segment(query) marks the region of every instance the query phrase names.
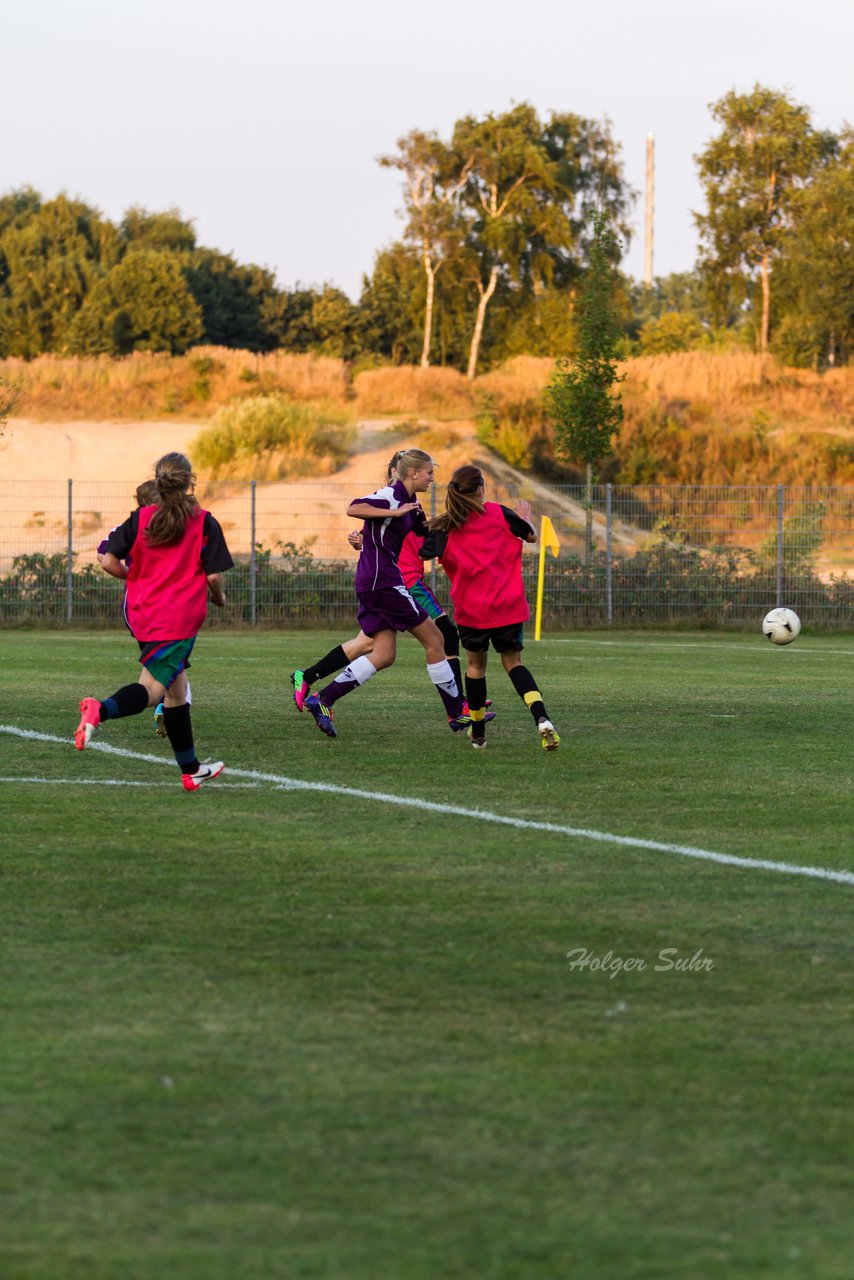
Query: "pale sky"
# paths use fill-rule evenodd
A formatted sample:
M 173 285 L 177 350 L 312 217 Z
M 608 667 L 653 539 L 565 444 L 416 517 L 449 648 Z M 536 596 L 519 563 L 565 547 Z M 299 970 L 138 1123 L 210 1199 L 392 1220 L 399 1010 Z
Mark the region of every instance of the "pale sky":
M 655 274 L 691 269 L 698 243 L 691 211 L 703 208 L 693 158 L 715 130 L 707 106 L 730 89 L 747 92 L 755 82 L 787 91 L 812 110 L 814 125 L 837 130 L 854 118 L 854 0 L 588 0 L 442 0 L 405 4 L 398 0 L 201 0 L 1 0 L 0 34 L 2 40 L 0 192 L 29 183 L 49 198 L 64 190 L 94 204 L 115 221 L 133 203 L 154 210 L 175 206 L 195 221 L 199 242 L 271 268 L 282 285 L 335 283 L 355 298 L 378 250 L 401 234 L 399 174 L 379 168 L 375 157 L 393 150 L 396 138 L 415 127 L 447 136 L 460 116 L 505 111 L 513 102 L 530 101 L 544 117 L 551 109 L 610 119 L 630 184 L 640 192 L 633 217 L 636 233 L 624 265 L 638 279 L 643 271 L 643 198 L 646 134 L 656 138 Z

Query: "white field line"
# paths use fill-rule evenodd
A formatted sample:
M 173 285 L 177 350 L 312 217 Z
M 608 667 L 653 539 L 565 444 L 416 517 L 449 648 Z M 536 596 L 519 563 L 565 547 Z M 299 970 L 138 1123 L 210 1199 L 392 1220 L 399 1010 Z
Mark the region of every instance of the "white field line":
M 257 783 L 270 782 L 276 790 L 305 791 L 337 795 L 422 811 L 507 826 L 517 829 L 534 830 L 628 848 L 668 853 L 729 866 L 800 876 L 854 886 L 854 873 L 850 872 L 723 854 L 692 846 L 674 844 L 552 823 L 521 819 L 483 810 L 433 802 L 412 797 L 303 780 L 261 771 L 230 768 L 229 775 Z M 162 757 L 114 747 L 102 742 L 92 742 L 87 750 L 174 768 L 172 762 Z M 0 733 L 30 740 L 53 743 L 69 748 L 71 739 L 0 724 Z
M 137 780 L 109 779 L 54 778 L 36 776 L 13 776 L 0 776 L 0 783 L 84 786 L 105 786 L 147 788 L 156 787 L 176 790 L 175 782 L 145 782 Z M 250 782 L 241 783 L 221 782 L 217 780 L 217 791 L 223 788 L 238 789 L 258 789 L 261 784 Z
M 770 644 L 750 646 L 725 642 L 681 641 L 625 640 L 614 640 L 577 637 L 549 637 L 545 644 L 571 644 L 612 647 L 656 647 L 689 650 L 704 648 L 718 650 L 735 650 L 747 655 L 760 655 L 770 656 L 784 648 L 787 654 L 807 657 L 828 656 L 854 656 L 854 649 L 845 649 L 839 650 L 801 646 L 796 648 L 794 642 L 787 646 L 778 646 Z

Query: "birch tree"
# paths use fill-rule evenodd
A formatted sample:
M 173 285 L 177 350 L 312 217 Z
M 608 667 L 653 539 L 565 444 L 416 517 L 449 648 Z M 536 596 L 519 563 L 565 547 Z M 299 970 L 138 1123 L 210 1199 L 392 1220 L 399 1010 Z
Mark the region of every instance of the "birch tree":
M 460 196 L 467 219 L 465 269 L 478 297 L 467 370 L 469 380 L 475 376 L 487 310 L 502 279 L 510 289 L 528 289 L 535 295 L 552 284 L 567 284 L 580 273 L 584 258 L 586 229 L 591 209 L 598 206 L 606 219 L 628 234 L 623 222 L 632 194 L 624 181 L 616 147 L 606 125 L 569 114 L 553 114 L 544 125 L 531 105 L 523 103 L 500 115 L 489 115 L 480 120 L 468 117 L 456 124 L 451 146 L 456 154 L 467 157 L 468 177 Z
M 436 278 L 441 268 L 459 250 L 461 226 L 458 198 L 468 178 L 472 160 L 459 156 L 433 133 L 414 130 L 397 140 L 398 154 L 378 158 L 381 165 L 398 169 L 404 174 L 404 196 L 407 218 L 405 238 L 417 247 L 426 277 L 426 294 L 423 341 L 420 362 L 422 369 L 429 366 L 432 341 Z
M 791 220 L 794 197 L 835 149 L 834 135 L 813 130 L 808 108 L 797 104 L 786 94 L 756 84 L 749 94 L 730 92 L 710 106 L 712 115 L 722 129 L 696 158 L 701 182 L 705 190 L 707 213 L 694 215 L 701 236 L 701 266 L 719 300 L 734 288 L 749 297 L 751 283 L 758 277 L 761 294 L 759 350 L 765 354 L 769 343 L 772 267 Z

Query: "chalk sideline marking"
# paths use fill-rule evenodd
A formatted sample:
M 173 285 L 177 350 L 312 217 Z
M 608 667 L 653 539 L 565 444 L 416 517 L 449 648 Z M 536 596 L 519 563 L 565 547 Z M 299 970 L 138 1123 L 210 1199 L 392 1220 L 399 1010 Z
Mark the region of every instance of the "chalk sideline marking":
M 144 782 L 139 780 L 51 778 L 39 776 L 13 776 L 0 776 L 0 783 L 56 785 L 128 787 L 145 788 L 167 788 L 176 791 L 175 782 Z M 249 782 L 222 782 L 217 780 L 217 791 L 224 788 L 237 789 L 258 789 L 261 783 Z
M 278 790 L 308 791 L 342 796 L 506 826 L 519 829 L 540 831 L 629 848 L 674 854 L 718 864 L 799 876 L 854 886 L 854 873 L 719 853 L 693 846 L 674 844 L 558 824 L 511 817 L 489 811 L 433 802 L 417 798 L 298 779 L 260 771 L 229 768 L 230 776 L 256 783 L 270 782 Z M 118 748 L 102 742 L 92 742 L 87 750 L 174 768 L 172 762 L 160 756 Z M 71 739 L 0 724 L 0 733 L 26 739 L 71 747 Z
M 719 642 L 667 640 L 623 639 L 602 639 L 577 636 L 571 637 L 547 637 L 547 644 L 565 644 L 612 647 L 633 647 L 675 649 L 690 651 L 702 648 L 717 650 L 737 651 L 749 655 L 763 654 L 768 655 L 780 651 L 781 647 L 770 644 L 750 646 L 746 644 L 735 644 L 724 641 Z M 826 656 L 854 656 L 854 649 L 831 649 L 804 647 L 794 648 L 790 645 L 785 647 L 787 654 L 807 657 Z

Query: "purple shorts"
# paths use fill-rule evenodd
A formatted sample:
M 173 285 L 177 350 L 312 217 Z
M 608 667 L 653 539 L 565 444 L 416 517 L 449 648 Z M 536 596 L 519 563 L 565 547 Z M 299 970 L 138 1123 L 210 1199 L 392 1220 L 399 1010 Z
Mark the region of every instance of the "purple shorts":
M 357 593 L 359 608 L 357 617 L 361 630 L 370 637 L 382 630 L 393 630 L 397 632 L 410 631 L 429 618 L 429 614 L 419 606 L 404 586 L 384 588 Z

